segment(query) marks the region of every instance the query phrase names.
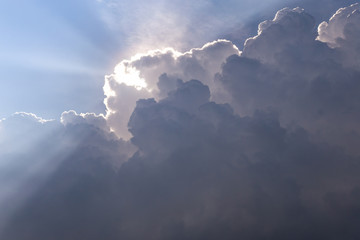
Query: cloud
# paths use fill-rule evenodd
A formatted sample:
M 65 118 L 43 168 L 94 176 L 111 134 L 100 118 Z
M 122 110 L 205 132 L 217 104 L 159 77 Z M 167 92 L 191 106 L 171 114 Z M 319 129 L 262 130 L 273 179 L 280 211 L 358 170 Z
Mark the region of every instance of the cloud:
M 157 99 L 166 96 L 168 89 L 164 91 L 165 83 L 164 78 L 170 79 L 180 79 L 187 81 L 193 79 L 197 79 L 207 84 L 211 89 L 213 98 L 221 101 L 221 88 L 214 82 L 214 76 L 220 69 L 222 64 L 228 56 L 235 54 L 239 54 L 237 47 L 227 40 L 218 40 L 213 42 L 205 44 L 202 48 L 195 48 L 185 53 L 181 53 L 169 48 L 168 49 L 151 51 L 146 54 L 138 54 L 131 59 L 120 62 L 115 68 L 114 73 L 105 77 L 105 81 L 104 90 L 106 97 L 104 101 L 108 111 L 106 117 L 111 128 L 121 137 L 128 139 L 130 135 L 127 129 L 127 123 L 138 99 L 152 97 Z M 172 86 L 169 83 L 167 87 Z M 158 85 L 159 77 L 160 81 Z
M 252 38 L 247 39 L 244 46 L 243 55 L 252 58 L 265 62 L 271 63 L 282 58 L 281 53 L 292 46 L 306 46 L 309 42 L 313 42 L 316 34 L 312 31 L 315 26 L 315 21 L 313 17 L 300 8 L 288 9 L 290 8 L 284 8 L 276 13 L 275 19 L 265 21 L 259 24 L 258 31 L 258 35 Z
M 73 110 L 62 114 L 62 125 L 59 121 L 41 119 L 34 114 L 28 113 L 17 113 L 7 119 L 3 119 L 0 123 L 0 144 L 1 148 L 0 155 L 0 206 L 3 210 L 0 219 L 0 232 L 2 231 L 15 211 L 31 200 L 31 198 L 40 189 L 45 186 L 47 182 L 58 170 L 62 165 L 67 165 L 82 161 L 84 168 L 90 162 L 95 160 L 99 164 L 106 164 L 115 172 L 120 166 L 124 162 L 134 153 L 135 149 L 133 145 L 118 138 L 104 127 L 104 118 L 90 114 L 83 114 L 77 115 Z
M 356 3 L 348 7 L 339 9 L 332 17 L 328 22 L 323 22 L 320 24 L 318 29 L 319 33 L 318 40 L 325 42 L 331 47 L 339 51 L 342 58 L 342 64 L 348 67 L 353 67 L 357 69 L 360 67 L 359 50 L 360 45 L 359 40 L 360 29 L 358 25 L 360 21 L 360 4 Z
M 359 8 L 359 4 L 357 3 L 348 7 L 339 9 L 331 18 L 328 22 L 322 22 L 319 26 L 319 35 L 318 40 L 328 43 L 331 47 L 337 47 L 342 45 L 342 42 L 346 39 L 350 41 L 351 35 L 349 35 L 351 32 L 351 28 L 355 28 L 358 27 L 354 24 L 358 21 Z M 349 27 L 350 29 L 345 29 Z M 351 39 L 352 41 L 356 39 Z
M 135 137 L 131 140 L 140 150 L 116 172 L 102 159 L 84 153 L 84 149 L 78 149 L 69 160 L 63 163 L 45 184 L 15 216 L 3 235 L 3 239 L 74 239 L 78 237 L 89 239 L 141 239 L 145 238 L 156 239 L 236 239 L 241 238 L 266 239 L 311 238 L 315 236 L 322 238 L 339 238 L 345 235 L 356 236 L 358 228 L 352 222 L 358 220 L 359 180 L 357 158 L 350 157 L 335 148 L 312 143 L 302 128 L 290 130 L 281 127 L 274 113 L 258 112 L 251 116 L 241 118 L 233 112 L 229 105 L 209 102 L 208 88 L 197 80 L 182 83 L 169 97 L 157 102 L 153 99 L 139 100 L 130 121 L 130 130 Z M 200 97 L 201 101 L 188 109 L 188 100 Z
M 299 239 L 310 238 L 316 234 L 322 238 L 333 236 L 341 236 L 341 231 L 350 216 L 336 214 L 346 209 L 356 209 L 358 169 L 357 160 L 336 149 L 323 145 L 311 143 L 305 131 L 300 128 L 289 130 L 282 128 L 275 115 L 271 113 L 257 112 L 254 116 L 241 118 L 233 113 L 231 107 L 206 101 L 194 106 L 198 110 L 184 108 L 188 99 L 199 96 L 200 82 L 193 81 L 182 84 L 174 94 L 176 98 L 170 97 L 158 102 L 151 100 L 140 100 L 129 122 L 130 130 L 134 136 L 133 141 L 139 148 L 141 152 L 136 155 L 121 168 L 119 173 L 121 182 L 126 182 L 131 188 L 124 187 L 127 193 L 121 193 L 123 205 L 119 209 L 126 209 L 123 215 L 124 221 L 119 223 L 125 233 L 119 233 L 129 238 L 143 238 L 150 235 L 155 239 L 172 239 L 177 237 L 188 239 L 234 239 L 251 237 L 255 239 L 288 239 L 299 233 Z M 333 223 L 326 223 L 322 216 L 331 213 Z M 335 227 L 331 230 L 320 229 L 322 224 Z M 337 197 L 343 194 L 347 195 L 347 201 Z M 353 235 L 356 229 L 349 228 Z
M 314 139 L 340 145 L 350 151 L 358 153 L 359 133 L 358 122 L 360 116 L 356 110 L 359 103 L 359 99 L 357 93 L 360 89 L 358 68 L 349 69 L 345 63 L 353 59 L 351 55 L 340 54 L 345 50 L 340 46 L 335 49 L 331 48 L 331 43 L 325 43 L 315 40 L 317 35 L 313 18 L 299 8 L 291 9 L 286 8 L 278 12 L 274 20 L 262 22 L 259 26 L 259 31 L 258 35 L 247 40 L 241 55 L 229 57 L 221 72 L 218 76 L 218 80 L 222 83 L 232 96 L 232 104 L 237 112 L 244 116 L 250 114 L 257 109 L 265 110 L 269 108 L 278 112 L 282 125 L 295 124 L 301 125 L 308 131 Z
M 73 110 L 69 110 L 71 111 L 66 111 L 62 113 L 60 121 L 64 126 L 70 125 L 87 124 L 95 126 L 105 131 L 111 132 L 108 126 L 105 118 L 102 114 L 98 115 L 94 113 L 82 113 L 78 114 Z
M 3 221 L 0 239 L 8 240 L 57 239 L 253 239 L 357 239 L 360 235 L 358 228 L 360 216 L 359 137 L 359 67 L 347 64 L 357 54 L 356 47 L 351 56 L 346 48 L 357 46 L 357 27 L 352 27 L 357 20 L 353 5 L 335 14 L 332 19 L 317 31 L 315 19 L 301 8 L 279 10 L 274 19 L 260 23 L 258 34 L 247 40 L 241 52 L 227 40 L 219 40 L 181 54 L 173 49 L 157 50 L 120 62 L 113 74 L 106 76 L 104 89 L 107 112 L 105 116 L 89 113 L 63 112 L 61 122 L 44 120 L 31 114 L 16 114 L 24 128 L 17 129 L 16 121 L 10 118 L 0 122 L 0 132 L 15 136 L 12 141 L 14 149 L 22 149 L 22 142 L 29 143 L 38 134 L 37 140 L 20 154 L 5 154 L 8 163 L 27 163 L 17 166 L 10 164 L 1 171 L 15 173 L 5 175 L 5 185 L 14 192 L 1 195 L 9 199 L 21 196 L 22 201 L 15 202 Z M 330 30 L 341 12 L 350 12 L 346 33 L 342 38 L 329 38 Z M 24 189 L 42 173 L 29 192 L 19 196 L 19 190 Z M 40 167 L 21 177 L 34 162 Z M 126 141 L 117 136 L 131 139 Z M 335 46 L 331 39 L 337 39 Z

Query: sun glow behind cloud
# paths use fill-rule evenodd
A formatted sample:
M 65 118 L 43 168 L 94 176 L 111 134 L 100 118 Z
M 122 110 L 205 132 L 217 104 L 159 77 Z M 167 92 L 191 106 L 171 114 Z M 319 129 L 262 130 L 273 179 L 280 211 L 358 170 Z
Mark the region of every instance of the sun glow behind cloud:
M 105 76 L 105 82 L 103 88 L 106 97 L 104 101 L 107 111 L 106 117 L 111 128 L 120 137 L 124 139 L 130 139 L 131 135 L 128 129 L 128 122 L 138 100 L 141 99 L 153 98 L 159 100 L 166 96 L 168 91 L 175 90 L 178 83 L 182 80 L 187 81 L 193 79 L 198 79 L 207 83 L 214 94 L 213 98 L 219 100 L 219 98 L 214 97 L 217 93 L 221 93 L 213 80 L 214 76 L 220 69 L 222 64 L 228 56 L 233 54 L 238 55 L 241 53 L 238 48 L 229 41 L 222 39 L 217 40 L 210 42 L 199 48 L 193 48 L 184 52 L 180 52 L 172 48 L 157 49 L 134 55 L 128 60 L 121 61 L 115 68 L 113 74 Z M 165 86 L 159 85 L 160 76 L 165 73 L 162 78 L 169 78 Z M 163 89 L 170 87 L 170 89 L 165 90 Z
M 138 53 L 132 56 L 130 60 L 124 60 L 115 66 L 113 74 L 107 75 L 105 77 L 104 91 L 106 96 L 116 96 L 116 93 L 111 89 L 110 84 L 111 79 L 113 79 L 119 84 L 123 84 L 133 87 L 138 90 L 145 90 L 151 92 L 155 89 L 153 84 L 149 85 L 145 78 L 141 74 L 139 70 L 134 66 L 132 64 L 137 61 L 141 60 L 142 57 L 155 58 L 159 55 L 163 55 L 168 54 L 172 56 L 172 58 L 176 60 L 177 58 L 186 54 L 191 54 L 191 52 L 181 53 L 172 48 L 164 48 L 162 49 L 157 49 L 148 51 L 145 53 Z M 208 44 L 204 46 L 205 48 Z
M 126 66 L 129 65 L 125 63 L 121 63 L 115 67 L 114 74 L 112 75 L 119 84 L 123 83 L 128 86 L 132 86 L 138 90 L 140 90 L 147 87 L 147 85 L 144 79 L 140 77 L 140 72 L 133 67 Z

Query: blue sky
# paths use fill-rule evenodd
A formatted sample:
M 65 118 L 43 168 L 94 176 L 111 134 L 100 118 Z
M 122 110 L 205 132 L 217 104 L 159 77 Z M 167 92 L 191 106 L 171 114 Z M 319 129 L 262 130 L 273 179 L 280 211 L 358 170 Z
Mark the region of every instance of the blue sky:
M 54 117 L 58 115 L 62 108 L 69 108 L 80 109 L 84 111 L 100 111 L 102 107 L 99 101 L 102 97 L 101 89 L 104 72 L 111 70 L 112 59 L 110 53 L 121 46 L 121 42 L 115 38 L 101 21 L 94 6 L 87 4 L 80 5 L 80 1 L 62 1 L 62 4 L 50 3 L 46 1 L 5 1 L 1 10 L 1 20 L 0 27 L 2 34 L 0 41 L 2 53 L 0 57 L 1 66 L 0 73 L 2 81 L 5 85 L 1 90 L 1 102 L 5 103 L 1 109 L 1 116 L 8 116 L 11 112 L 20 111 L 36 112 L 47 117 Z

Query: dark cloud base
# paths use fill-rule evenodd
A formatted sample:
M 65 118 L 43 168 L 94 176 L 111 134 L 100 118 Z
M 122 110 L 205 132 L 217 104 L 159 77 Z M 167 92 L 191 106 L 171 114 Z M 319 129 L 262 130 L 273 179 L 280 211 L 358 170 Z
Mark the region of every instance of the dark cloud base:
M 354 23 L 360 22 L 358 5 L 353 5 L 344 19 L 339 15 L 321 29 L 317 38 L 314 18 L 299 8 L 279 10 L 274 20 L 261 23 L 257 37 L 248 39 L 241 54 L 229 56 L 215 79 L 215 85 L 222 86 L 229 95 L 230 103 L 220 104 L 213 101 L 213 90 L 199 80 L 183 81 L 163 74 L 159 76 L 158 86 L 165 98 L 138 100 L 128 124 L 132 137 L 131 142 L 138 150 L 134 153 L 131 144 L 115 137 L 103 117 L 92 114 L 79 115 L 72 111 L 63 114 L 61 124 L 48 142 L 47 148 L 60 145 L 59 153 L 67 153 L 48 159 L 49 165 L 59 157 L 58 166 L 34 192 L 14 212 L 2 231 L 0 239 L 11 240 L 134 239 L 240 239 L 269 240 L 302 239 L 351 240 L 360 238 L 360 188 L 359 125 L 359 51 L 358 29 Z M 25 157 L 30 161 L 42 155 L 41 151 Z M 334 25 L 341 29 L 340 35 L 331 29 Z M 37 118 L 36 128 L 40 124 Z
M 183 84 L 178 90 L 162 101 L 144 100 L 139 101 L 129 123 L 130 129 L 134 135 L 133 142 L 141 149 L 116 172 L 108 162 L 109 156 L 103 153 L 97 158 L 99 150 L 92 147 L 80 147 L 64 161 L 47 182 L 15 216 L 3 235 L 2 239 L 187 239 L 340 239 L 352 239 L 359 236 L 360 212 L 359 159 L 347 155 L 341 150 L 325 145 L 316 145 L 310 142 L 306 132 L 300 128 L 289 130 L 282 128 L 274 114 L 258 112 L 252 117 L 237 117 L 229 106 L 208 102 L 208 88 L 197 81 L 192 81 Z M 189 98 L 198 103 L 192 113 L 185 109 Z

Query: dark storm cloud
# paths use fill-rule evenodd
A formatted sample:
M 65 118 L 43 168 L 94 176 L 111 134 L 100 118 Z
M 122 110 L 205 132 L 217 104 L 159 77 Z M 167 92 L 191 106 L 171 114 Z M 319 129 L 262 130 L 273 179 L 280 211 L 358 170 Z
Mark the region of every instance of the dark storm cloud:
M 131 143 L 120 140 L 111 132 L 112 122 L 102 115 L 78 114 L 73 111 L 64 112 L 60 123 L 45 121 L 33 115 L 22 115 L 19 119 L 30 118 L 31 126 L 17 136 L 31 136 L 31 129 L 44 129 L 43 125 L 56 124 L 58 131 L 46 138 L 46 149 L 60 145 L 60 150 L 53 159 L 47 158 L 48 163 L 57 162 L 57 167 L 46 176 L 37 189 L 24 200 L 10 216 L 0 238 L 5 240 L 66 239 L 232 239 L 285 239 L 356 239 L 360 237 L 360 161 L 357 147 L 359 143 L 359 65 L 350 63 L 357 57 L 358 4 L 341 11 L 349 12 L 345 18 L 335 15 L 329 23 L 323 23 L 317 32 L 315 19 L 300 8 L 280 10 L 273 19 L 260 24 L 258 35 L 247 40 L 241 54 L 227 41 L 214 42 L 201 49 L 183 54 L 159 51 L 121 63 L 136 69 L 154 91 L 152 98 L 138 100 L 129 120 L 128 127 L 132 135 Z M 124 88 L 135 89 L 118 81 L 115 74 L 108 77 L 107 104 L 117 114 L 122 115 L 117 106 L 124 106 L 121 97 Z M 217 86 L 225 88 L 220 92 L 230 102 L 219 104 L 214 95 Z M 12 159 L 36 159 L 37 154 L 16 157 Z M 0 122 L 1 129 L 15 129 L 6 125 L 6 120 Z M 222 66 L 218 66 L 226 54 L 231 54 Z M 142 97 L 141 92 L 129 94 Z M 192 79 L 195 74 L 200 80 Z

